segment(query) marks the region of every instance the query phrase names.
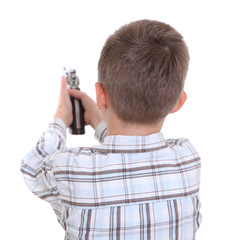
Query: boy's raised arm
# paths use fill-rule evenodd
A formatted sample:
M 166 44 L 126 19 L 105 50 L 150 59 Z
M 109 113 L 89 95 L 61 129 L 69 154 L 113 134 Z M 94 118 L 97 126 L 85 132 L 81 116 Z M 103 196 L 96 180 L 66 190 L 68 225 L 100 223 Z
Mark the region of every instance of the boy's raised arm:
M 28 187 L 34 194 L 43 199 L 50 201 L 56 201 L 59 194 L 54 176 L 52 170 L 52 163 L 51 156 L 55 153 L 65 148 L 66 138 L 66 127 L 64 123 L 61 119 L 55 118 L 48 126 L 46 130 L 38 141 L 35 147 L 29 152 L 25 156 L 22 160 L 21 166 L 21 170 L 24 176 L 24 179 Z
M 71 102 L 69 96 L 69 94 L 81 100 L 84 108 L 84 115 L 85 123 L 91 125 L 96 130 L 95 135 L 101 143 L 102 142 L 107 133 L 106 127 L 100 115 L 95 102 L 87 95 L 83 92 L 76 90 L 67 89 L 67 84 L 66 79 L 62 76 L 60 94 L 58 104 L 53 121 L 49 125 L 33 149 L 22 159 L 21 170 L 24 176 L 25 181 L 30 190 L 36 195 L 51 202 L 57 200 L 59 193 L 54 176 L 53 169 L 55 164 L 54 161 L 54 154 L 62 150 L 66 149 L 66 129 L 71 124 L 73 119 Z

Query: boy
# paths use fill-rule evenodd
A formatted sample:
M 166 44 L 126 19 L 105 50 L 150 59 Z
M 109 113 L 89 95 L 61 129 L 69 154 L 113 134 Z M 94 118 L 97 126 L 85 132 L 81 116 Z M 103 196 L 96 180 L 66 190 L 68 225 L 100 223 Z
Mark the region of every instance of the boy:
M 189 58 L 188 50 L 181 35 L 169 25 L 160 22 L 147 20 L 140 20 L 123 26 L 108 38 L 102 50 L 98 66 L 98 82 L 95 86 L 96 90 L 97 104 L 84 93 L 76 90 L 67 90 L 66 80 L 62 77 L 59 102 L 53 121 L 45 131 L 34 149 L 25 156 L 22 162 L 22 170 L 26 183 L 33 193 L 51 204 L 57 216 L 58 220 L 66 232 L 65 239 L 118 239 L 135 240 L 140 239 L 147 240 L 151 239 L 160 240 L 190 240 L 195 239 L 195 235 L 201 221 L 199 197 L 200 167 L 200 158 L 197 152 L 187 139 L 175 139 L 165 140 L 160 132 L 166 116 L 170 113 L 178 111 L 186 100 L 186 95 L 183 89 L 188 66 Z M 84 114 L 85 122 L 95 128 L 95 135 L 101 144 L 90 148 L 65 148 L 66 129 L 72 122 L 72 108 L 69 98 L 69 94 L 81 100 L 85 110 Z

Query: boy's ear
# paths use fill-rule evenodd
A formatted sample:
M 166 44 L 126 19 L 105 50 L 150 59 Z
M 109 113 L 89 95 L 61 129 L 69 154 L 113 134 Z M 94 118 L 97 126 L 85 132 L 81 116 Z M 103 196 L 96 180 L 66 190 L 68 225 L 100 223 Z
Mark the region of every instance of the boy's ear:
M 98 109 L 101 110 L 105 109 L 107 105 L 107 99 L 106 92 L 102 84 L 98 82 L 96 84 L 95 82 L 96 94 L 96 100 Z
M 182 107 L 185 102 L 187 98 L 187 95 L 185 91 L 183 91 L 182 95 L 179 101 L 172 111 L 171 112 L 171 113 L 175 113 L 176 112 Z

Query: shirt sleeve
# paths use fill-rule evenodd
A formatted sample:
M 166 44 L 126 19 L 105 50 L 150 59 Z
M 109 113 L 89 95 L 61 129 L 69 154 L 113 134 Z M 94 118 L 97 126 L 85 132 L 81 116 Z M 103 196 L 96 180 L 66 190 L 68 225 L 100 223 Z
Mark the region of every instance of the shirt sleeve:
M 97 140 L 101 143 L 105 140 L 104 139 L 108 134 L 107 126 L 106 125 L 104 121 L 101 121 L 97 127 L 95 131 L 95 135 L 94 135 Z
M 21 167 L 21 171 L 24 177 L 25 182 L 29 189 L 37 196 L 50 202 L 54 202 L 58 200 L 59 193 L 53 171 L 52 172 L 53 162 L 52 157 L 54 153 L 65 149 L 66 137 L 66 127 L 63 121 L 59 118 L 55 118 L 49 125 L 46 130 L 42 135 L 36 145 L 22 160 Z

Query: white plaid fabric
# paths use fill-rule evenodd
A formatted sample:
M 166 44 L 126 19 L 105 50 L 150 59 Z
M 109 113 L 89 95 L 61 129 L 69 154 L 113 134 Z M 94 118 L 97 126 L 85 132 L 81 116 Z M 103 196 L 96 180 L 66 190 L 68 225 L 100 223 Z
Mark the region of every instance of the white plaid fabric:
M 195 234 L 201 222 L 199 195 L 200 171 L 200 158 L 196 150 L 187 139 L 175 139 L 165 140 L 162 134 L 158 133 L 147 136 L 107 136 L 107 129 L 103 121 L 96 129 L 95 135 L 101 144 L 88 148 L 66 148 L 66 127 L 60 119 L 54 119 L 42 135 L 35 148 L 30 151 L 23 159 L 21 168 L 26 184 L 34 194 L 50 203 L 55 211 L 58 220 L 67 233 L 65 239 L 83 239 L 140 240 L 190 240 L 195 239 Z

